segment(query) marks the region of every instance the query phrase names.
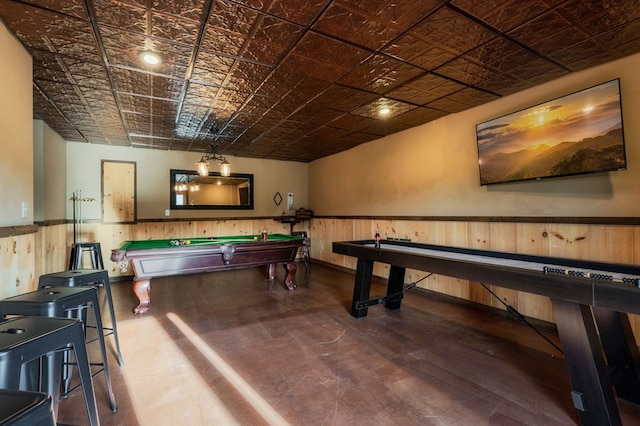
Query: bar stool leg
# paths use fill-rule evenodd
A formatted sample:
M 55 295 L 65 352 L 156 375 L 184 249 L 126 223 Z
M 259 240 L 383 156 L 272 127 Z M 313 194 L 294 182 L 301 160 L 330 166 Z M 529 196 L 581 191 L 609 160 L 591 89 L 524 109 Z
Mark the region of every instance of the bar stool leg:
M 83 250 L 82 246 L 78 244 L 74 244 L 72 247 L 69 262 L 69 270 L 79 269 L 81 267 Z
M 102 358 L 103 359 L 102 366 L 104 373 L 110 405 L 113 412 L 117 412 L 117 406 L 112 388 L 112 386 L 108 364 L 104 334 L 102 331 L 103 327 L 100 311 L 97 298 L 97 291 L 94 291 L 93 294 L 95 298 L 92 302 L 97 332 Z M 65 395 L 69 390 L 69 384 L 71 377 L 70 372 L 65 368 L 69 374 L 64 381 L 64 387 Z M 78 307 L 77 311 L 85 311 L 85 307 Z M 86 323 L 84 323 L 83 336 L 86 332 Z M 75 361 L 79 362 L 81 361 L 77 360 Z
M 92 382 L 92 378 L 89 365 L 89 361 L 84 340 L 84 333 L 81 324 L 77 322 L 77 326 L 81 331 L 72 334 L 74 351 L 77 363 L 81 383 L 84 390 L 85 402 L 91 425 L 99 425 L 98 411 Z
M 108 365 L 108 361 L 107 357 L 105 340 L 103 330 L 103 326 L 101 318 L 100 310 L 98 304 L 97 295 L 96 291 L 96 300 L 94 301 L 95 305 L 93 307 L 95 318 L 98 338 L 102 355 L 103 361 L 104 374 L 107 386 L 111 408 L 113 412 L 117 412 L 117 407 L 112 387 Z
M 39 384 L 44 382 L 50 384 L 55 383 L 59 383 L 61 371 L 59 366 L 63 365 L 63 354 L 72 351 L 70 347 L 62 352 L 58 351 L 45 355 L 46 360 L 33 360 L 36 362 L 40 362 L 41 368 L 41 378 Z M 61 391 L 60 386 L 48 386 L 47 389 L 38 388 L 37 391 L 48 393 L 55 402 L 52 407 L 54 416 L 54 419 L 58 417 L 58 402 L 61 397 Z
M 69 259 L 69 265 L 68 269 L 75 269 L 76 260 L 76 246 L 74 243 L 71 247 Z
M 116 319 L 114 309 L 114 305 L 110 287 L 109 283 L 104 283 L 103 285 L 107 299 L 108 308 L 111 320 L 111 326 L 112 332 L 114 339 L 115 346 L 118 363 L 120 367 L 124 366 L 123 358 L 121 352 L 118 336 L 117 330 Z

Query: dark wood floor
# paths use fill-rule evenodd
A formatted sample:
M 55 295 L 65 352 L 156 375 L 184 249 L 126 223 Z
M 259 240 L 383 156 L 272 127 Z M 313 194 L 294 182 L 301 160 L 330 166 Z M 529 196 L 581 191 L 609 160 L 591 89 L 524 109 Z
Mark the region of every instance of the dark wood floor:
M 153 280 L 151 312 L 138 318 L 130 312 L 136 301 L 129 281 L 112 283 L 125 366 L 121 368 L 110 358 L 118 412 L 110 412 L 102 375 L 94 380 L 102 425 L 250 425 L 273 424 L 311 425 L 567 425 L 579 423 L 571 402 L 568 378 L 561 354 L 522 322 L 489 312 L 471 308 L 416 293 L 407 293 L 400 311 L 386 311 L 383 306 L 370 307 L 368 317 L 357 320 L 348 315 L 354 276 L 314 263 L 308 271 L 300 264 L 297 276 L 298 289 L 289 293 L 280 283 L 284 275 L 280 268 L 277 283 L 269 283 L 262 268 L 249 269 Z M 59 404 L 59 423 L 86 425 L 86 410 L 78 390 Z M 640 412 L 621 405 L 625 425 L 640 424 Z M 548 338 L 559 344 L 553 331 L 544 331 Z M 382 286 L 377 285 L 373 292 L 383 294 Z

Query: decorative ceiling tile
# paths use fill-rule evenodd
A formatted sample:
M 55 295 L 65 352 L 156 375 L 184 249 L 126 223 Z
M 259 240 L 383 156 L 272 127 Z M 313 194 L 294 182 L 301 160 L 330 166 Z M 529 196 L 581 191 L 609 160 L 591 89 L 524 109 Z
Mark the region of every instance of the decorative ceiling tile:
M 347 112 L 357 108 L 379 97 L 379 95 L 354 89 L 336 84 L 331 86 L 317 97 L 313 99 L 312 103 L 318 105 L 327 107 L 341 111 Z
M 351 132 L 358 132 L 362 130 L 375 124 L 375 121 L 371 118 L 361 116 L 352 114 L 344 114 L 329 123 L 329 127 L 332 127 L 347 130 Z
M 242 0 L 237 2 L 244 4 L 253 8 L 258 9 L 288 21 L 304 26 L 309 25 L 319 14 L 328 2 L 327 0 L 305 0 L 304 7 L 300 7 L 300 0 Z
M 557 51 L 574 45 L 586 40 L 591 36 L 586 31 L 575 25 L 565 17 L 555 11 L 552 11 L 522 25 L 514 30 L 507 33 L 507 35 L 522 44 L 527 46 L 534 51 L 544 55 L 549 55 Z M 553 27 L 553 31 L 548 30 Z
M 458 54 L 450 50 L 432 43 L 419 37 L 412 33 L 408 33 L 399 38 L 384 49 L 384 52 L 395 57 L 427 70 L 431 70 L 455 58 Z
M 292 49 L 281 67 L 305 75 L 332 82 L 336 81 L 369 57 L 372 53 L 362 49 L 332 38 L 313 32 L 307 32 Z
M 208 25 L 210 26 L 239 36 L 245 38 L 249 36 L 257 21 L 262 14 L 253 9 L 237 4 L 227 0 L 214 1 L 208 20 Z
M 94 7 L 97 24 L 103 27 L 110 27 L 119 29 L 123 31 L 128 31 L 142 34 L 146 34 L 146 17 L 147 11 L 143 4 L 139 4 L 127 3 L 116 0 L 93 0 L 92 2 Z
M 447 7 L 441 9 L 421 22 L 412 29 L 411 33 L 420 39 L 449 50 L 458 54 L 464 53 L 488 41 L 497 36 L 495 32 L 457 12 Z
M 640 19 L 640 3 L 638 0 L 622 1 L 609 1 L 607 2 L 572 0 L 560 5 L 556 10 L 559 14 L 563 16 L 592 35 L 597 35 L 605 33 L 604 29 L 615 29 Z
M 268 16 L 261 16 L 252 31 L 252 36 L 241 53 L 242 57 L 248 59 L 267 64 L 276 64 L 283 54 L 291 48 L 296 40 L 299 39 L 303 31 L 301 27 L 280 19 Z
M 206 152 L 215 140 L 223 154 L 308 162 L 347 149 L 359 144 L 512 94 L 570 73 L 640 52 L 640 0 L 621 1 L 601 0 L 498 0 L 482 1 L 460 0 L 188 0 L 178 1 L 117 0 L 0 0 L 0 18 L 33 57 L 33 117 L 43 120 L 66 140 L 109 145 Z M 139 53 L 147 48 L 158 52 L 162 60 L 158 66 L 143 65 Z M 392 116 L 382 120 L 376 113 L 382 101 L 393 107 Z
M 342 40 L 374 50 L 381 49 L 405 30 L 436 7 L 443 2 L 434 0 L 424 1 L 404 0 L 388 1 L 390 0 L 375 1 L 343 0 L 331 2 L 331 4 L 312 28 L 317 31 L 328 34 Z
M 416 77 L 424 72 L 422 69 L 390 57 L 378 54 L 371 57 L 362 64 L 357 66 L 348 74 L 339 80 L 339 83 L 345 85 L 371 92 L 380 93 L 384 93 L 389 91 L 407 81 Z
M 434 100 L 454 93 L 464 88 L 465 86 L 449 79 L 444 78 L 431 73 L 428 73 L 403 85 L 387 94 L 389 97 L 420 105 L 423 105 Z
M 232 33 L 220 28 L 208 25 L 205 32 L 204 38 L 201 45 L 201 48 L 210 52 L 237 58 L 246 42 L 246 38 L 237 34 Z
M 418 126 L 437 119 L 446 115 L 447 113 L 443 111 L 430 108 L 426 107 L 418 107 L 407 112 L 402 114 L 398 119 L 402 121 L 402 123 L 411 127 Z
M 592 39 L 596 42 L 604 49 L 611 53 L 611 56 L 618 59 L 636 52 L 637 47 L 640 43 L 640 20 L 636 20 L 624 26 L 603 33 Z
M 549 10 L 550 3 L 545 0 L 498 0 L 488 1 L 466 0 L 453 0 L 452 5 L 461 9 L 498 30 L 501 32 L 506 32 L 511 30 L 526 22 L 536 18 Z
M 154 11 L 156 11 L 166 15 L 171 15 L 178 18 L 190 20 L 199 23 L 203 19 L 205 0 L 181 0 L 180 2 L 166 1 L 155 1 L 153 5 Z M 146 0 L 141 0 L 138 2 L 144 4 Z
M 63 14 L 87 20 L 88 16 L 84 0 L 25 0 L 25 3 L 27 3 L 35 5 L 45 9 L 56 10 Z
M 487 79 L 491 75 L 496 72 L 462 56 L 461 56 L 434 70 L 434 73 L 444 76 L 452 80 L 468 85 L 472 86 Z

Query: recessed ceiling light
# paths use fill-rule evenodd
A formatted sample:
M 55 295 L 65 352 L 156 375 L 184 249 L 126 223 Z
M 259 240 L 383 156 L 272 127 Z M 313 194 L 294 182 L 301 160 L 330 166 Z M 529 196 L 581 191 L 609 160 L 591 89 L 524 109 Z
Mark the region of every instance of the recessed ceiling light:
M 151 65 L 156 65 L 160 63 L 161 61 L 160 55 L 158 53 L 151 50 L 145 50 L 140 52 L 140 57 L 146 64 Z
M 381 106 L 378 110 L 378 114 L 382 116 L 385 116 L 390 114 L 391 112 L 391 108 L 387 106 Z

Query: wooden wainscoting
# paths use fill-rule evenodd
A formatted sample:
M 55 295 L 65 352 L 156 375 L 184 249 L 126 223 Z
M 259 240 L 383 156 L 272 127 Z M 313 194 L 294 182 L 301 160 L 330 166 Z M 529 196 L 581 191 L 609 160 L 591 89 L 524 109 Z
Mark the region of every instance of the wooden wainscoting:
M 640 226 L 634 225 L 587 224 L 577 223 L 528 223 L 483 221 L 437 220 L 363 219 L 313 218 L 309 233 L 312 239 L 311 252 L 312 259 L 354 270 L 356 266 L 356 259 L 332 253 L 332 242 L 373 238 L 377 228 L 383 238 L 405 238 L 415 242 L 529 254 L 634 264 L 640 264 Z M 478 283 L 434 275 L 421 282 L 419 287 L 467 300 L 502 309 L 504 305 L 493 297 Z M 549 322 L 555 322 L 549 297 L 489 286 L 502 300 L 526 316 Z M 415 281 L 426 275 L 424 271 L 407 270 L 406 283 Z M 374 274 L 384 278 L 388 278 L 388 265 L 375 264 Z M 636 337 L 640 335 L 640 316 L 630 315 L 631 321 Z
M 337 267 L 355 270 L 356 262 L 353 258 L 332 253 L 332 242 L 372 238 L 378 228 L 383 238 L 406 238 L 416 242 L 530 254 L 635 264 L 640 264 L 640 224 L 579 223 L 541 223 L 508 221 L 404 219 L 368 218 L 326 218 L 322 217 L 296 225 L 296 230 L 307 230 L 311 239 L 311 258 Z M 121 272 L 116 263 L 110 261 L 111 249 L 117 248 L 127 240 L 249 234 L 259 233 L 263 228 L 272 233 L 289 233 L 289 227 L 270 218 L 242 219 L 227 218 L 206 220 L 149 220 L 131 224 L 84 223 L 81 241 L 101 243 L 105 267 L 113 278 L 132 275 L 131 269 Z M 66 269 L 73 236 L 73 225 L 65 223 L 38 227 L 37 232 L 14 236 L 0 237 L 0 296 L 5 297 L 33 290 L 39 275 Z M 441 276 L 432 276 L 420 283 L 420 287 L 462 299 L 502 309 L 504 305 L 493 297 L 477 283 Z M 550 300 L 546 297 L 501 288 L 490 287 L 503 301 L 528 317 L 554 323 Z M 408 283 L 425 276 L 423 271 L 408 270 L 406 277 Z M 384 278 L 388 277 L 388 266 L 375 264 L 374 274 Z M 640 316 L 630 316 L 635 335 L 640 335 Z
M 36 265 L 35 261 L 37 246 L 35 233 L 24 234 L 0 238 L 0 299 L 35 290 L 36 282 Z
M 271 218 L 262 218 L 258 219 L 247 219 L 197 220 L 187 221 L 183 220 L 173 221 L 160 220 L 156 221 L 142 221 L 134 224 L 112 223 L 84 223 L 82 227 L 82 233 L 79 237 L 79 242 L 100 242 L 105 267 L 111 277 L 116 277 L 132 275 L 131 267 L 122 273 L 116 263 L 110 260 L 111 250 L 120 247 L 124 241 L 133 240 L 159 239 L 235 235 L 258 234 L 264 229 L 271 233 L 289 233 L 289 225 L 275 221 Z M 43 254 L 39 262 L 41 266 L 37 275 L 65 270 L 68 266 L 68 258 L 73 241 L 73 230 L 71 224 L 40 227 L 38 242 Z M 83 267 L 90 267 L 90 259 L 88 253 L 83 259 Z M 309 230 L 302 224 L 298 224 L 295 230 Z

